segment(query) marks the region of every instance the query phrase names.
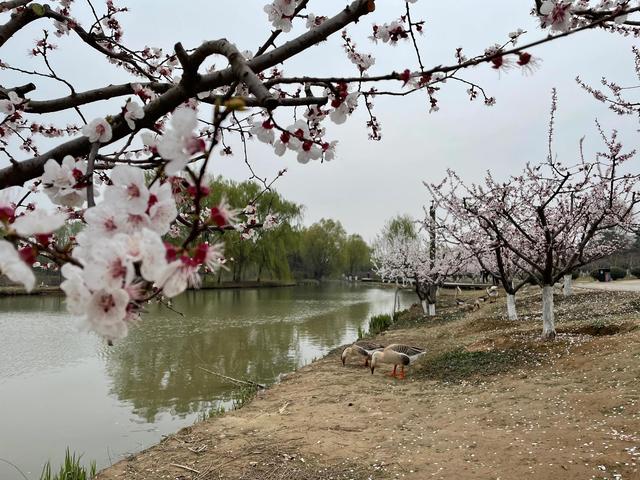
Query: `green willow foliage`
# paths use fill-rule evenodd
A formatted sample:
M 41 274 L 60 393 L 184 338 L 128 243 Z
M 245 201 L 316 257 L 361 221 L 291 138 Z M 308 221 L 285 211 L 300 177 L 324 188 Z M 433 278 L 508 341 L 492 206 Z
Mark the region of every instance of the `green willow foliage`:
M 342 275 L 361 275 L 370 269 L 370 248 L 359 235 L 347 235 L 339 221 L 323 219 L 307 228 L 300 225 L 304 207 L 284 199 L 278 192 L 271 190 L 260 195 L 255 205 L 259 220 L 270 214 L 276 215 L 280 221 L 277 227 L 267 231 L 259 230 L 256 241 L 241 240 L 239 232 L 229 231 L 224 233 L 225 257 L 234 259 L 227 264 L 229 271 L 221 273 L 215 281 L 231 281 L 235 282 L 271 280 L 288 281 L 294 278 L 311 278 L 318 279 Z M 262 192 L 262 186 L 251 181 L 237 182 L 218 177 L 209 184 L 211 192 L 206 206 L 216 205 L 223 195 L 234 208 L 243 208 Z

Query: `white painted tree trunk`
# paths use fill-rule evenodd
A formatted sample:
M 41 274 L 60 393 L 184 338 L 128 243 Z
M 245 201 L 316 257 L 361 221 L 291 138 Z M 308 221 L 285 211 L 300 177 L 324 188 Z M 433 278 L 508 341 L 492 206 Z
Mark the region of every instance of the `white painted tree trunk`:
M 568 275 L 564 275 L 564 279 L 563 292 L 564 296 L 570 296 L 573 294 L 572 283 L 572 276 L 573 275 L 569 274 Z
M 515 295 L 513 294 L 507 294 L 507 305 L 508 319 L 514 321 L 518 319 L 516 308 L 516 302 Z
M 430 303 L 429 305 L 428 303 L 428 315 L 431 316 L 435 316 L 436 314 L 436 306 L 434 303 Z
M 428 313 L 427 302 L 426 300 L 422 300 L 421 302 L 422 310 L 423 308 L 423 313 L 426 314 Z
M 543 339 L 554 339 L 556 335 L 554 318 L 553 293 L 554 289 L 552 285 L 545 285 L 543 288 L 542 302 L 543 312 Z

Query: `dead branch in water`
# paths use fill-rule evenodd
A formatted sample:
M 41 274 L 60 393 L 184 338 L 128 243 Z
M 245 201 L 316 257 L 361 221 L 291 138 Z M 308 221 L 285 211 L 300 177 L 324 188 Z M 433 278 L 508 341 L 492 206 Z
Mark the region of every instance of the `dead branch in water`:
M 241 380 L 231 377 L 212 371 L 198 365 L 198 368 L 206 372 L 217 376 L 235 383 L 243 385 L 248 385 L 256 387 L 260 389 L 266 389 L 266 386 L 252 381 L 246 380 Z

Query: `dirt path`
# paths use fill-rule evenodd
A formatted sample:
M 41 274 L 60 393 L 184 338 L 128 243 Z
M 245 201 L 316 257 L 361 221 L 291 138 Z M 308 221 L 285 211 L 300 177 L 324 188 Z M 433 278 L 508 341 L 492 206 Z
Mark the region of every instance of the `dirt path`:
M 635 279 L 631 280 L 620 280 L 609 282 L 578 282 L 574 283 L 575 287 L 579 288 L 594 289 L 598 290 L 615 291 L 640 292 L 640 279 Z
M 376 479 L 395 478 L 418 479 L 638 479 L 640 455 L 640 329 L 640 303 L 633 294 L 590 293 L 556 301 L 559 337 L 555 343 L 540 343 L 537 339 L 539 316 L 539 296 L 523 300 L 520 307 L 524 321 L 512 324 L 501 317 L 504 305 L 496 303 L 456 321 L 446 316 L 429 325 L 391 331 L 377 338 L 384 343 L 401 342 L 427 346 L 429 353 L 423 365 L 416 366 L 406 380 L 400 381 L 353 364 L 343 368 L 336 353 L 297 371 L 240 410 L 184 429 L 160 444 L 102 472 L 98 479 L 327 479 L 331 478 Z

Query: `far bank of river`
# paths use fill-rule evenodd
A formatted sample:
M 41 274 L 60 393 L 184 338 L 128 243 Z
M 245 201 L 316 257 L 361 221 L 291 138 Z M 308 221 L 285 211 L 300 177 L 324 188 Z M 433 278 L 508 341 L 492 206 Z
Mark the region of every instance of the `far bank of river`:
M 291 287 L 298 285 L 296 282 L 272 281 L 246 281 L 244 282 L 230 282 L 214 283 L 203 285 L 199 290 L 221 289 L 266 288 Z M 22 286 L 0 286 L 0 296 L 29 295 L 60 295 L 63 293 L 58 286 L 36 286 L 31 292 L 27 292 Z
M 194 423 L 201 413 L 219 405 L 229 405 L 235 387 L 204 371 L 200 367 L 233 377 L 270 384 L 282 373 L 293 371 L 356 337 L 358 328 L 365 328 L 371 315 L 388 312 L 393 306 L 394 289 L 354 284 L 329 284 L 318 286 L 298 286 L 287 288 L 251 288 L 190 291 L 176 298 L 171 306 L 182 315 L 153 304 L 142 322 L 134 328 L 129 337 L 110 348 L 92 334 L 78 332 L 75 321 L 66 313 L 63 296 L 55 295 L 1 297 L 0 302 L 0 403 L 0 457 L 15 463 L 32 479 L 38 478 L 44 462 L 50 458 L 54 467 L 60 463 L 66 447 L 81 454 L 86 461 L 96 459 L 99 469 L 158 442 L 164 436 Z M 16 471 L 0 461 L 0 478 L 14 478 Z M 414 302 L 411 292 L 401 292 L 402 306 Z

